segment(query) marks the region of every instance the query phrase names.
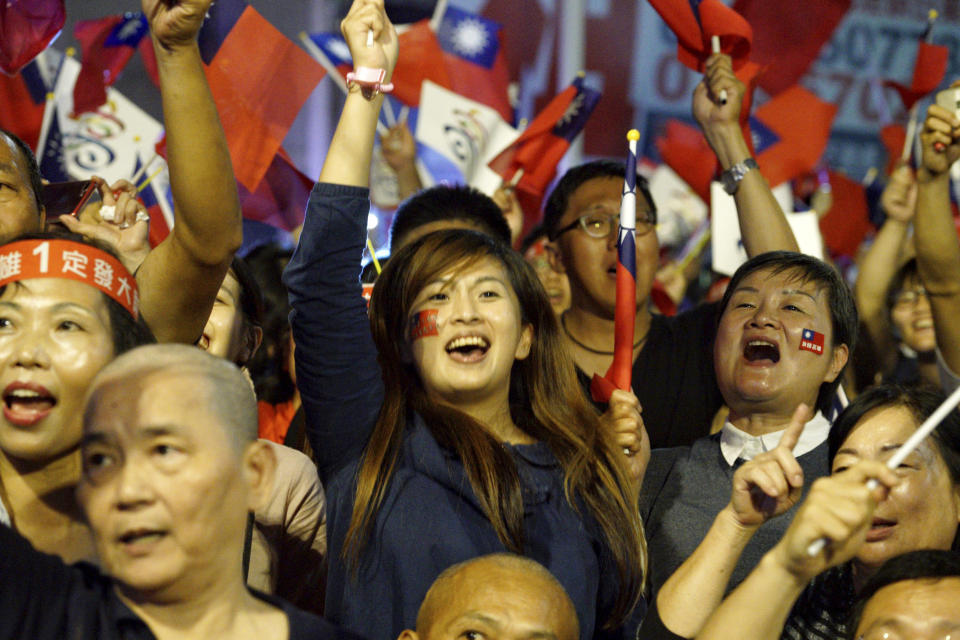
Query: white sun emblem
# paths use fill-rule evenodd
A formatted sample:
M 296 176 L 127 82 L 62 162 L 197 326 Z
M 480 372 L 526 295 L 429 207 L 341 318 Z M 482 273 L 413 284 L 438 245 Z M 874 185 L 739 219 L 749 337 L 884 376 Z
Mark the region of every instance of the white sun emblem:
M 489 38 L 487 30 L 480 21 L 472 18 L 467 18 L 459 22 L 459 23 L 454 29 L 452 40 L 455 48 L 465 56 L 474 56 L 479 54 L 487 47 Z
M 558 126 L 565 126 L 577 116 L 583 105 L 584 98 L 583 94 L 577 94 L 568 107 L 558 122 Z

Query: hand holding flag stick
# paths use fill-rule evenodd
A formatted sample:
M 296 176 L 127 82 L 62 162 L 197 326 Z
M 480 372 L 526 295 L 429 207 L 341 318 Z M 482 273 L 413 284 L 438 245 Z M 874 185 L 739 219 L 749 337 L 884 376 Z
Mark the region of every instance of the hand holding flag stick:
M 887 469 L 896 470 L 899 466 L 933 431 L 946 416 L 960 404 L 960 386 L 923 422 L 923 423 L 894 454 L 886 463 Z M 822 538 L 810 544 L 807 549 L 808 555 L 812 557 L 820 553 L 829 543 L 829 539 Z M 876 479 L 871 478 L 867 483 L 868 489 L 876 489 L 879 485 Z
M 615 389 L 627 390 L 631 388 L 636 310 L 636 161 L 639 133 L 635 128 L 627 133 L 629 151 L 627 157 L 624 185 L 620 211 L 620 226 L 618 232 L 618 254 L 616 292 L 614 360 L 605 376 L 594 375 L 591 385 L 591 395 L 597 402 L 608 402 Z

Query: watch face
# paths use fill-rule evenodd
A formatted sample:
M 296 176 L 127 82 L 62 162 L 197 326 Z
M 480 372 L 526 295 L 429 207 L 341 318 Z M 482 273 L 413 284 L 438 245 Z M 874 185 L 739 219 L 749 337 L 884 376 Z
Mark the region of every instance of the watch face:
M 728 194 L 733 195 L 737 190 L 739 181 L 732 173 L 732 169 L 721 173 L 721 179 L 724 189 Z

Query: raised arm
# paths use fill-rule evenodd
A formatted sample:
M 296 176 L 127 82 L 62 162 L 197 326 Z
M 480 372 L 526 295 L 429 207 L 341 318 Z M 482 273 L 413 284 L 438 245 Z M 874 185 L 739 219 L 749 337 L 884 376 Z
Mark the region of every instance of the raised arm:
M 656 595 L 656 607 L 661 624 L 672 633 L 685 638 L 693 638 L 723 598 L 730 578 L 745 547 L 762 523 L 787 511 L 799 500 L 803 485 L 803 471 L 791 452 L 810 417 L 809 409 L 802 405 L 796 411 L 778 446 L 771 451 L 757 456 L 739 468 L 734 475 L 731 501 L 717 516 L 700 545 L 667 581 Z M 652 621 L 646 621 L 642 633 Z
M 359 265 L 366 236 L 369 206 L 367 186 L 377 119 L 382 96 L 365 96 L 355 84 L 347 97 L 317 185 L 311 196 L 298 246 L 283 276 L 293 309 L 291 316 L 298 384 L 305 412 L 307 433 L 317 459 L 321 480 L 326 484 L 334 472 L 362 452 L 382 403 L 382 385 L 363 298 L 360 294 Z M 387 83 L 397 58 L 397 37 L 385 14 L 382 0 L 356 0 L 340 26 L 357 66 L 385 69 Z M 369 31 L 373 33 L 373 46 L 366 46 Z
M 917 185 L 910 166 L 902 165 L 893 172 L 881 198 L 881 204 L 886 214 L 886 220 L 876 235 L 872 245 L 862 259 L 854 290 L 857 307 L 872 344 L 885 371 L 889 371 L 895 358 L 895 350 L 886 302 L 887 291 L 900 265 L 910 226 L 916 212 L 917 198 Z
M 949 168 L 960 156 L 960 120 L 944 108 L 935 104 L 930 106 L 921 136 L 923 149 L 922 164 L 917 173 L 918 191 L 917 213 L 915 223 L 915 239 L 918 269 L 929 299 L 934 320 L 937 343 L 945 362 L 953 372 L 960 372 L 960 246 L 951 212 L 949 197 Z M 960 86 L 959 80 L 953 86 Z
M 728 640 L 747 638 L 754 640 L 775 640 L 779 638 L 792 606 L 808 583 L 820 572 L 851 559 L 863 543 L 871 524 L 873 511 L 884 492 L 898 483 L 898 477 L 884 465 L 875 461 L 863 461 L 839 474 L 817 480 L 780 542 L 766 554 L 751 574 L 741 583 L 712 615 L 696 638 L 700 640 Z M 811 544 L 825 537 L 832 541 L 826 551 L 811 557 L 807 551 Z M 868 478 L 876 478 L 882 486 L 871 491 L 867 486 Z
M 746 87 L 734 75 L 730 57 L 723 54 L 715 54 L 707 59 L 704 78 L 695 89 L 693 99 L 693 114 L 720 163 L 723 172 L 751 157 L 738 120 Z M 796 240 L 783 212 L 766 180 L 755 168 L 744 175 L 734 196 L 736 202 L 744 247 L 749 257 L 773 250 L 799 251 Z M 720 94 L 725 89 L 728 99 L 726 104 L 721 103 Z
M 137 274 L 143 316 L 161 342 L 194 342 L 201 334 L 220 286 L 235 252 L 242 243 L 242 223 L 236 184 L 226 142 L 205 76 L 196 38 L 212 0 L 143 0 L 143 10 L 149 22 L 158 67 L 167 140 L 168 162 L 177 223 L 168 237 L 147 256 Z

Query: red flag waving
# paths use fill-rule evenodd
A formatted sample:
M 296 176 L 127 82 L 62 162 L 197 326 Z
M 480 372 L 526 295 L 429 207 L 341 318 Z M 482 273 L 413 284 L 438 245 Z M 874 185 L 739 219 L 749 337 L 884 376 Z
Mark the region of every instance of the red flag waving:
M 575 138 L 585 125 L 601 96 L 599 92 L 584 86 L 582 77 L 578 77 L 572 84 L 559 94 L 541 111 L 515 141 L 489 163 L 490 167 L 508 182 L 514 179 L 518 171 L 522 170 L 523 174 L 516 186 L 518 199 L 525 212 L 526 223 L 534 223 L 539 215 L 541 203 L 547 187 L 556 175 L 557 165 Z
M 828 171 L 832 201 L 831 207 L 818 223 L 825 243 L 833 255 L 855 256 L 863 239 L 872 227 L 869 218 L 865 189 L 860 183 L 834 171 Z
M 678 120 L 672 119 L 667 121 L 663 136 L 657 139 L 655 144 L 664 163 L 671 167 L 705 203 L 710 203 L 710 185 L 716 169 L 716 158 L 703 135 L 699 130 Z
M 65 12 L 63 0 L 6 0 L 0 3 L 0 70 L 9 75 L 15 74 L 49 45 L 62 29 L 65 21 Z
M 942 82 L 946 72 L 948 63 L 949 49 L 943 46 L 935 45 L 921 40 L 918 44 L 917 54 L 911 82 L 908 86 L 893 82 L 887 83 L 897 90 L 903 101 L 905 107 L 908 111 L 915 103 L 934 90 Z
M 711 54 L 711 36 L 719 36 L 722 52 L 732 57 L 734 70 L 738 70 L 749 59 L 753 34 L 750 24 L 734 10 L 726 6 L 719 0 L 649 0 L 651 4 L 678 38 L 678 58 L 681 63 L 694 70 L 702 72 L 704 62 Z
M 241 208 L 244 218 L 259 221 L 290 232 L 303 222 L 304 213 L 314 181 L 299 171 L 281 146 L 257 189 L 252 193 L 241 186 L 240 191 Z
M 392 77 L 394 88 L 393 96 L 411 106 L 419 106 L 421 85 L 424 80 L 429 80 L 445 88 L 453 90 L 444 60 L 443 51 L 437 38 L 430 26 L 429 20 L 422 20 L 413 24 L 398 36 L 399 48 L 399 56 Z
M 141 41 L 148 33 L 148 23 L 141 12 L 103 17 L 101 19 L 78 22 L 73 32 L 81 46 L 83 65 L 73 89 L 75 114 L 95 110 L 106 102 L 106 87 L 114 84 L 120 73 L 132 57 Z
M 221 0 L 210 9 L 211 17 L 200 32 L 199 43 L 204 62 L 208 65 L 206 74 L 227 140 L 237 180 L 249 190 L 255 191 L 272 163 L 289 129 L 307 98 L 325 75 L 324 69 L 305 52 L 282 34 L 250 6 L 237 0 Z
M 0 72 L 0 127 L 12 132 L 26 142 L 31 148 L 36 149 L 43 121 L 47 89 L 41 76 L 37 62 L 33 61 L 21 69 L 20 74 L 10 77 Z
M 752 28 L 754 36 L 751 48 L 751 59 L 768 68 L 760 76 L 758 84 L 771 95 L 775 95 L 799 82 L 850 7 L 851 0 L 776 0 L 736 0 L 732 8 L 748 21 Z M 797 19 L 806 15 L 811 19 Z
M 749 121 L 758 164 L 762 173 L 773 187 L 811 170 L 817 164 L 826 147 L 833 120 L 838 108 L 833 104 L 825 102 L 803 87 L 795 86 L 779 94 L 758 109 Z

